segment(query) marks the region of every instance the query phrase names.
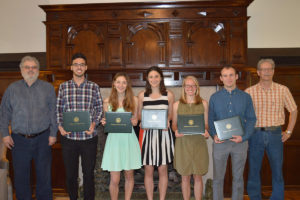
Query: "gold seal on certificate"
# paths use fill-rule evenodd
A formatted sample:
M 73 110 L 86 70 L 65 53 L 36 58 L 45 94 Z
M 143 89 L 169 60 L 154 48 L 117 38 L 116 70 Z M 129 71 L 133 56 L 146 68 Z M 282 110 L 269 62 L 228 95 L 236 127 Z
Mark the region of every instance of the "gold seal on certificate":
M 186 114 L 182 115 L 177 115 L 178 132 L 184 134 L 188 135 L 191 134 L 203 134 L 205 133 L 205 129 L 204 116 L 203 114 L 197 114 L 199 115 L 193 114 Z
M 141 124 L 142 122 L 142 128 L 159 129 L 166 129 L 167 127 L 168 110 L 164 109 L 143 109 L 142 112 L 142 119 Z
M 132 126 L 131 121 L 132 113 L 130 112 L 107 112 L 105 113 L 106 123 L 104 128 L 104 132 L 113 133 L 132 133 Z
M 236 117 L 233 117 L 221 120 L 215 121 L 214 122 L 215 128 L 219 139 L 222 140 L 231 139 L 232 137 L 232 135 L 236 135 L 243 136 L 244 134 L 244 130 L 239 116 L 234 116 Z
M 88 111 L 73 111 L 69 112 L 63 112 L 63 128 L 68 132 L 80 132 L 84 131 L 89 130 L 90 125 L 91 123 L 90 119 L 90 115 Z

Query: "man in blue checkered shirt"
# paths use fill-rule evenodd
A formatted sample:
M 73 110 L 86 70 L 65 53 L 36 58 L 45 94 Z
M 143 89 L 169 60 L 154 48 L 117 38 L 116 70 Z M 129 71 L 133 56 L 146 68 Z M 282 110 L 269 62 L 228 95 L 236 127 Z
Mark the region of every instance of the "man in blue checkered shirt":
M 87 59 L 82 53 L 73 54 L 72 61 L 71 70 L 73 73 L 73 79 L 62 83 L 59 88 L 57 100 L 57 121 L 59 130 L 62 136 L 61 139 L 62 151 L 66 174 L 67 189 L 71 200 L 77 200 L 78 196 L 78 175 L 79 157 L 81 157 L 81 162 L 83 174 L 83 178 L 84 200 L 94 200 L 95 193 L 94 180 L 94 171 L 96 159 L 97 141 L 97 134 L 95 128 L 99 123 L 101 119 L 103 109 L 102 108 L 102 99 L 99 86 L 95 83 L 87 80 L 85 77 L 85 73 L 87 69 Z M 88 111 L 90 115 L 91 124 L 88 130 L 80 132 L 67 132 L 63 127 L 63 113 L 73 111 Z

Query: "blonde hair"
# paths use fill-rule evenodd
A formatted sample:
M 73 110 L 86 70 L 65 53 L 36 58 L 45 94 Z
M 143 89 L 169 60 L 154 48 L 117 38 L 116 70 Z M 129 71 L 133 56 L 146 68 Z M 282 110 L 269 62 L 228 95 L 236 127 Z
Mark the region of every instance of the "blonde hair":
M 200 87 L 197 79 L 193 76 L 188 76 L 184 78 L 181 91 L 181 96 L 179 101 L 182 103 L 187 104 L 187 100 L 185 90 L 184 88 L 187 80 L 189 79 L 193 81 L 196 86 L 196 91 L 194 99 L 195 104 L 203 103 L 202 102 L 202 98 L 200 96 Z

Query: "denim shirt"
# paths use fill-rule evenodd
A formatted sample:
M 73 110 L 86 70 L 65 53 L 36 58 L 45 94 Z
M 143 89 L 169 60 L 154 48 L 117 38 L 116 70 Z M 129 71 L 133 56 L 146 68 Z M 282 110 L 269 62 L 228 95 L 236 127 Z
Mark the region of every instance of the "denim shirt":
M 20 80 L 13 83 L 7 88 L 3 96 L 1 105 L 0 110 L 0 131 L 3 137 L 8 136 L 9 132 L 8 126 L 11 125 L 12 133 L 31 134 L 35 134 L 50 128 L 50 135 L 56 138 L 57 130 L 57 126 L 55 113 L 56 101 L 56 96 L 55 91 L 52 85 L 44 81 L 38 79 L 29 87 L 27 83 L 23 80 Z
M 209 132 L 213 139 L 216 132 L 214 124 L 214 121 L 220 120 L 236 116 L 240 116 L 244 130 L 245 134 L 241 137 L 243 141 L 247 141 L 254 131 L 254 127 L 256 122 L 256 117 L 251 96 L 247 93 L 236 88 L 230 92 L 225 89 L 220 90 L 212 95 L 209 102 L 209 116 L 208 114 L 209 122 Z

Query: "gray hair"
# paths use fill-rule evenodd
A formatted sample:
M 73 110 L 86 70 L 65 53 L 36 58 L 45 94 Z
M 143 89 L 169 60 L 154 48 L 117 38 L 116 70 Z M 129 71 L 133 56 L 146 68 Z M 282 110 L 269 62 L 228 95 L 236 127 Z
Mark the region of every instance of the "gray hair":
M 257 70 L 260 70 L 261 63 L 262 64 L 266 62 L 270 64 L 271 64 L 273 70 L 275 67 L 275 63 L 273 59 L 267 58 L 265 59 L 260 59 L 257 65 Z
M 21 59 L 20 66 L 19 64 L 20 70 L 23 66 L 24 68 L 24 63 L 27 61 L 31 61 L 35 62 L 36 66 L 37 64 L 38 69 L 40 69 L 40 64 L 38 60 L 36 60 L 38 59 L 32 56 L 25 56 Z

